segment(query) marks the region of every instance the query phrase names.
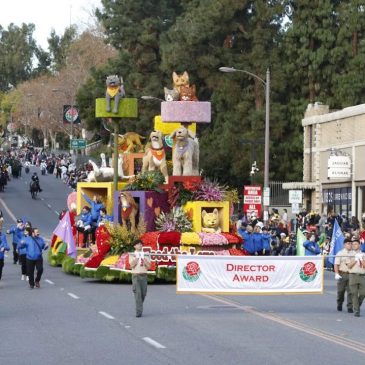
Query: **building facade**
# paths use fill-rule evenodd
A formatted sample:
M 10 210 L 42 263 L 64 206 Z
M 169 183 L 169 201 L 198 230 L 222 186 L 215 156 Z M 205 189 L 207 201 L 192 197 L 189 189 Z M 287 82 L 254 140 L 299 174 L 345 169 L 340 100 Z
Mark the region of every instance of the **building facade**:
M 360 219 L 365 209 L 365 104 L 349 107 L 338 111 L 330 112 L 328 106 L 316 103 L 308 105 L 302 124 L 304 130 L 303 141 L 303 182 L 284 183 L 283 188 L 293 190 L 299 189 L 303 191 L 303 207 L 307 210 L 314 210 L 319 212 L 343 214 L 349 217 L 354 216 Z

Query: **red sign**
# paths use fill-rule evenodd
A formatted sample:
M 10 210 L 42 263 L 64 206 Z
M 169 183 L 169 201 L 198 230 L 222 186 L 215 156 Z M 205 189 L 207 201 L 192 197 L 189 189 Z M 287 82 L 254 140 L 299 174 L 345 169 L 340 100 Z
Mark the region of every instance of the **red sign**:
M 259 217 L 261 216 L 262 196 L 262 190 L 261 186 L 244 186 L 243 197 L 244 195 L 244 204 L 243 209 L 244 213 L 248 214 L 249 215 L 256 215 L 254 216 Z

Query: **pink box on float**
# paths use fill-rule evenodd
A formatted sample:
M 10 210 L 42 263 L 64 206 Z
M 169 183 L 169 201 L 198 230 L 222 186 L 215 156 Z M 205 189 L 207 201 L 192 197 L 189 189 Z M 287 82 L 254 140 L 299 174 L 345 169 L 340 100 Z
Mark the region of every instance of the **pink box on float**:
M 211 102 L 187 101 L 171 101 L 169 102 L 161 102 L 161 117 L 163 122 L 180 122 L 185 123 L 183 122 L 210 123 L 211 121 Z

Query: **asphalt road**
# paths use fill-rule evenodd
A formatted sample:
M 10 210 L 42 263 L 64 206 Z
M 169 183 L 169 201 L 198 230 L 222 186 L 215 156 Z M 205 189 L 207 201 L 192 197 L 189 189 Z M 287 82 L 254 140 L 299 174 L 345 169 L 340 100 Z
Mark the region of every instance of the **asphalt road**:
M 149 285 L 143 318 L 135 318 L 134 302 L 130 284 L 108 284 L 64 274 L 60 268 L 51 268 L 45 259 L 45 269 L 40 289 L 29 290 L 26 282 L 20 280 L 20 266 L 12 264 L 11 253 L 7 256 L 0 288 L 0 364 L 8 365 L 37 364 L 145 364 L 149 365 L 160 364 L 279 364 L 329 364 L 348 363 L 355 365 L 365 364 L 365 307 L 359 319 L 350 314 L 336 311 L 336 288 L 332 273 L 325 273 L 325 293 L 320 295 L 239 296 L 177 295 L 174 285 Z M 5 216 L 5 230 L 17 217 L 26 217 L 48 238 L 57 224 L 57 213 L 64 208 L 69 189 L 53 176 L 41 176 L 41 185 L 44 191 L 36 201 L 32 200 L 28 191 L 29 176 L 11 181 L 4 193 L 0 193 L 0 206 Z

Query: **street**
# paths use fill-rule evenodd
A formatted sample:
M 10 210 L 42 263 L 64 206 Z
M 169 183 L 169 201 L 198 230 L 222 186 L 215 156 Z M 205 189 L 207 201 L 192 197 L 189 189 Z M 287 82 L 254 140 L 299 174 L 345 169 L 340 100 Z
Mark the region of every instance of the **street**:
M 325 271 L 325 291 L 323 295 L 233 296 L 197 295 L 177 295 L 173 284 L 149 284 L 143 317 L 135 318 L 134 299 L 130 284 L 111 284 L 64 274 L 61 268 L 50 267 L 44 254 L 44 271 L 40 289 L 29 290 L 27 282 L 20 280 L 20 266 L 12 264 L 12 251 L 6 259 L 0 286 L 0 329 L 1 343 L 0 364 L 8 365 L 39 364 L 200 364 L 322 364 L 347 363 L 363 365 L 365 361 L 365 307 L 359 319 L 347 313 L 345 304 L 343 312 L 336 312 L 336 285 L 333 273 Z M 13 223 L 16 218 L 24 218 L 40 229 L 41 235 L 49 240 L 58 221 L 58 213 L 66 207 L 66 199 L 71 190 L 61 181 L 53 176 L 40 176 L 40 183 L 43 190 L 36 200 L 32 200 L 28 189 L 31 174 L 27 175 L 23 172 L 23 177 L 10 181 L 4 193 L 0 193 L 0 208 L 4 214 L 3 234 Z M 13 242 L 8 234 L 9 247 Z M 32 166 L 31 172 L 40 170 Z

